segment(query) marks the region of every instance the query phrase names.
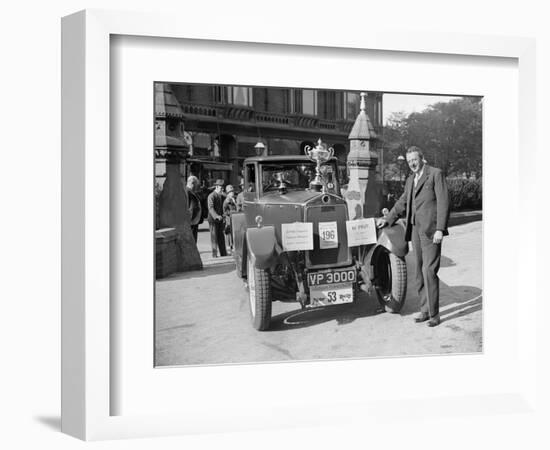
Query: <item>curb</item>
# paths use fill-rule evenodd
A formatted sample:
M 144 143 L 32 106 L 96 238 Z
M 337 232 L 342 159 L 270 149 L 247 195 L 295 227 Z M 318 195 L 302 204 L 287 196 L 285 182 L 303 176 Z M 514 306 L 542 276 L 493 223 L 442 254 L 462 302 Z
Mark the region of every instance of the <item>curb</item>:
M 234 260 L 233 256 L 223 256 L 225 257 L 220 257 L 207 260 L 208 261 L 203 261 L 203 268 L 208 267 L 221 265 L 225 265 L 234 264 Z

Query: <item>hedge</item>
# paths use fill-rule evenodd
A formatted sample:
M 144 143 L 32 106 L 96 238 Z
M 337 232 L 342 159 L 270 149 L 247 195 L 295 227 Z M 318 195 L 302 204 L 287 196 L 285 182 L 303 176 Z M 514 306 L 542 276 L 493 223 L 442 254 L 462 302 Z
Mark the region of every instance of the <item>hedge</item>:
M 473 180 L 458 178 L 447 178 L 447 183 L 449 192 L 451 207 L 451 211 L 456 211 L 470 209 L 482 209 L 482 179 Z M 384 186 L 384 190 L 386 197 L 386 207 L 391 208 L 397 199 L 402 195 L 403 189 L 403 184 L 398 181 L 385 181 Z
M 482 209 L 482 179 L 473 180 L 453 178 L 448 178 L 447 181 L 451 203 L 451 210 L 474 209 Z

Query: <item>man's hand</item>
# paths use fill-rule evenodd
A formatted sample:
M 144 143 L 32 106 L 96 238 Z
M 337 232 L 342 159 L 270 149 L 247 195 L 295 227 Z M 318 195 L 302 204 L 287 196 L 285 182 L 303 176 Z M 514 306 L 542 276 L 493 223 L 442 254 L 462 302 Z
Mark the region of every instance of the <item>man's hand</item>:
M 437 230 L 434 234 L 433 239 L 433 243 L 436 244 L 441 244 L 441 243 L 443 239 L 443 233 L 441 230 Z
M 377 228 L 382 228 L 389 224 L 388 223 L 386 219 L 383 217 L 381 218 L 377 218 L 376 220 L 376 224 Z

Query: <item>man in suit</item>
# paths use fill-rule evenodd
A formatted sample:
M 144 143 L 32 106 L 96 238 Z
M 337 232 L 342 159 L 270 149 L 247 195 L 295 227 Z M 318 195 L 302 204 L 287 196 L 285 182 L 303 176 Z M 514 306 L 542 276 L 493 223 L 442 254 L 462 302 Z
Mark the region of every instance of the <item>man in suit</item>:
M 404 193 L 386 217 L 377 219 L 378 228 L 394 224 L 401 215 L 406 214 L 406 229 L 405 240 L 412 241 L 416 265 L 416 283 L 420 300 L 420 312 L 413 317 L 416 323 L 428 321 L 428 326 L 433 327 L 439 325 L 440 321 L 439 310 L 439 283 L 438 272 L 440 265 L 442 240 L 448 233 L 447 229 L 450 210 L 449 205 L 449 197 L 445 178 L 441 170 L 427 165 L 420 148 L 413 146 L 408 149 L 406 155 L 407 162 L 412 172 L 411 176 L 407 180 Z
M 187 182 L 186 188 L 188 204 L 188 211 L 190 216 L 191 222 L 191 228 L 193 236 L 195 243 L 197 243 L 198 233 L 198 229 L 199 225 L 203 222 L 202 213 L 202 209 L 200 200 L 197 194 L 199 186 L 199 181 L 197 177 L 193 175 L 188 177 Z
M 244 178 L 240 178 L 240 191 L 236 198 L 236 202 L 237 212 L 239 212 L 243 211 L 244 199 Z
M 233 213 L 237 211 L 237 205 L 235 199 L 235 191 L 233 186 L 230 184 L 226 186 L 226 197 L 223 204 L 224 224 L 224 232 L 227 237 L 228 244 L 232 254 L 234 247 L 231 224 L 231 217 Z
M 224 199 L 222 192 L 223 190 L 224 180 L 218 179 L 215 183 L 213 192 L 209 195 L 207 200 L 208 212 L 208 219 L 211 237 L 212 257 L 218 257 L 217 252 L 219 251 L 220 256 L 226 256 L 227 254 L 225 242 L 224 231 L 223 205 Z

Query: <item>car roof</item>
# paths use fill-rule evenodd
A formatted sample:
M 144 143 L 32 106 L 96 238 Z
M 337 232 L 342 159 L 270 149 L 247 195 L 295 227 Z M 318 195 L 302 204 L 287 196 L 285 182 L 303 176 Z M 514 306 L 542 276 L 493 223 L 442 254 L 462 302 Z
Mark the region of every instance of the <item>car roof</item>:
M 303 155 L 271 155 L 269 156 L 259 156 L 247 158 L 245 159 L 244 163 L 259 162 L 313 162 L 307 156 Z M 336 157 L 332 157 L 330 161 L 338 159 Z

